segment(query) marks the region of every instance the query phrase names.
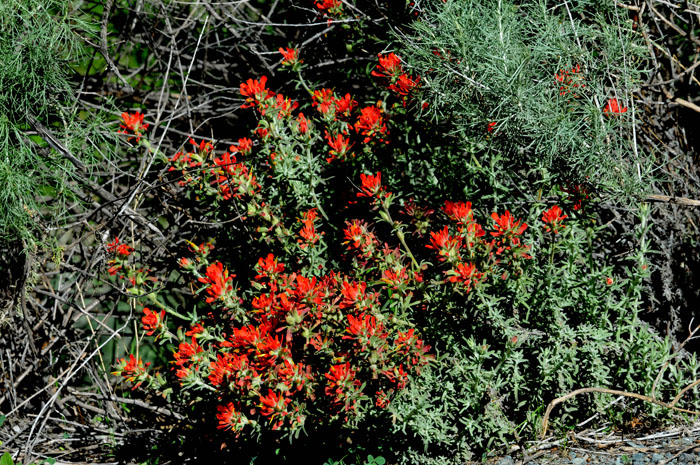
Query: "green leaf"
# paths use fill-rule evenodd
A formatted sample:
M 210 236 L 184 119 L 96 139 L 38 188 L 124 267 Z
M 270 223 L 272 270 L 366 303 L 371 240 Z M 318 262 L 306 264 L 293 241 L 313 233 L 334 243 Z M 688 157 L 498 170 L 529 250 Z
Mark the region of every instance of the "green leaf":
M 0 415 L 0 428 L 3 425 L 6 419 L 6 416 L 4 415 Z
M 13 459 L 9 453 L 10 452 L 5 452 L 5 453 L 0 459 L 0 465 L 14 465 Z

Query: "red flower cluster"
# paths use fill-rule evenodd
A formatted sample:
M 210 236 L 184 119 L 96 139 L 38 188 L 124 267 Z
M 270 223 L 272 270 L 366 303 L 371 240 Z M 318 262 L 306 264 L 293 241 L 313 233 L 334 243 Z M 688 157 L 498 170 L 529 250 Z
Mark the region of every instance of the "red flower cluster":
M 408 97 L 420 86 L 420 77 L 413 78 L 403 70 L 403 66 L 399 57 L 392 52 L 387 55 L 378 54 L 379 63 L 376 68 L 370 73 L 374 76 L 388 79 L 389 83 L 388 88 L 400 96 L 405 107 Z
M 559 206 L 556 205 L 543 212 L 542 220 L 545 224 L 546 232 L 554 232 L 554 234 L 558 234 L 560 230 L 564 229 L 566 227 L 562 222 L 568 217 L 563 212 Z
M 210 142 L 202 140 L 198 144 L 194 139 L 190 138 L 189 143 L 194 146 L 195 150 L 191 152 L 187 152 L 181 151 L 176 153 L 169 161 L 171 165 L 168 169 L 169 172 L 178 171 L 182 174 L 182 178 L 179 182 L 180 187 L 188 184 L 196 182 L 200 177 L 199 169 L 213 150 L 213 146 Z
M 329 372 L 324 375 L 328 381 L 324 393 L 332 399 L 334 404 L 343 406 L 342 409 L 348 411 L 355 408 L 356 398 L 359 397 L 361 381 L 356 378 L 356 372 L 351 367 L 349 362 L 331 366 Z
M 356 132 L 364 137 L 363 143 L 366 143 L 376 137 L 380 141 L 384 142 L 383 136 L 387 135 L 387 128 L 385 120 L 385 116 L 381 108 L 381 102 L 378 102 L 376 106 L 369 106 L 361 109 L 361 113 L 357 121 L 354 126 Z
M 301 248 L 311 247 L 319 241 L 320 237 L 319 233 L 316 230 L 316 225 L 315 223 L 318 218 L 318 211 L 315 207 L 302 213 L 302 218 L 298 221 L 303 225 L 299 232 L 300 239 L 297 240 Z
M 299 59 L 299 50 L 290 48 L 289 47 L 285 48 L 280 47 L 279 50 L 283 58 L 281 62 L 281 66 L 288 66 L 294 69 L 304 61 Z
M 378 172 L 374 175 L 370 175 L 360 174 L 361 184 L 361 192 L 357 193 L 357 197 L 368 197 L 376 199 L 380 199 L 388 195 L 383 187 L 381 183 L 381 172 Z
M 229 147 L 229 151 L 232 153 L 240 153 L 243 155 L 249 155 L 252 151 L 253 145 L 253 141 L 248 138 L 239 138 L 238 143 Z
M 107 244 L 107 251 L 110 253 L 115 253 L 120 256 L 124 258 L 130 255 L 134 251 L 133 247 L 123 243 L 120 243 L 119 237 L 115 237 L 113 241 Z
M 574 98 L 578 98 L 577 91 L 586 87 L 587 86 L 583 83 L 584 78 L 581 72 L 581 67 L 579 63 L 569 70 L 560 69 L 559 73 L 555 73 L 555 79 L 557 83 L 560 95 L 563 96 L 568 94 Z
M 266 76 L 262 76 L 259 80 L 249 79 L 240 85 L 240 94 L 247 98 L 242 108 L 254 107 L 259 109 L 270 98 L 275 94 L 272 91 L 266 88 L 267 78 Z
M 326 130 L 326 137 L 329 145 L 331 149 L 328 154 L 332 155 L 325 160 L 329 162 L 337 158 L 343 160 L 347 159 L 353 144 L 350 143 L 349 139 L 341 133 L 337 134 L 334 139 L 331 137 Z
M 149 378 L 149 376 L 146 370 L 150 363 L 146 363 L 145 366 L 141 359 L 136 359 L 133 354 L 129 354 L 129 360 L 122 358 L 117 361 L 116 370 L 111 374 L 118 376 L 123 376 L 128 382 L 135 383 L 131 390 L 136 389 L 136 388 Z
M 193 375 L 192 368 L 196 367 L 202 359 L 203 355 L 204 349 L 198 344 L 196 335 L 192 335 L 191 342 L 181 342 L 178 347 L 178 350 L 173 353 L 173 359 L 172 363 L 176 365 L 176 376 L 181 379 L 185 379 Z M 203 354 L 202 357 L 198 354 Z
M 206 290 L 209 296 L 206 300 L 207 303 L 211 303 L 217 300 L 221 300 L 225 301 L 230 298 L 236 298 L 232 296 L 234 289 L 232 283 L 232 281 L 235 275 L 229 275 L 228 270 L 224 268 L 221 262 L 216 262 L 206 267 L 206 277 L 199 278 L 199 282 L 209 285 Z
M 492 243 L 496 248 L 496 256 L 505 251 L 511 252 L 513 257 L 519 257 L 528 259 L 532 257 L 528 254 L 530 246 L 522 244 L 520 237 L 527 228 L 527 224 L 518 220 L 507 210 L 503 215 L 499 215 L 495 212 L 490 215 L 495 222 L 494 229 L 490 234 L 495 238 Z
M 490 235 L 494 238 L 489 241 L 485 239 L 486 233 L 480 224 L 475 221 L 471 203 L 446 201 L 443 210 L 449 219 L 454 223 L 456 227 L 444 226 L 441 230 L 430 232 L 430 243 L 426 247 L 437 251 L 439 260 L 447 263 L 451 267 L 444 272 L 448 282 L 459 283 L 467 293 L 490 274 L 496 272 L 498 267 L 505 270 L 504 266 L 520 258 L 532 258 L 527 254 L 531 246 L 521 243 L 520 235 L 526 230 L 527 225 L 516 219 L 507 210 L 502 216 L 495 213 L 491 215 L 495 222 Z M 507 277 L 507 271 L 502 275 Z M 451 234 L 451 229 L 456 232 Z
M 156 331 L 160 331 L 164 328 L 163 323 L 166 313 L 163 309 L 160 314 L 149 309 L 146 307 L 143 309 L 144 315 L 141 319 L 142 324 L 147 336 L 153 335 Z
M 430 244 L 425 247 L 437 250 L 439 255 L 438 259 L 441 261 L 446 261 L 451 264 L 457 264 L 461 259 L 460 251 L 462 246 L 462 237 L 454 237 L 450 235 L 448 226 L 444 226 L 442 230 L 435 232 L 430 232 Z
M 614 114 L 622 114 L 628 111 L 627 107 L 622 107 L 618 99 L 614 98 L 609 98 L 602 112 L 607 115 Z
M 332 89 L 324 88 L 325 89 L 315 90 L 312 96 L 312 106 L 318 110 L 327 121 L 338 121 L 340 118 L 344 120 L 350 117 L 352 112 L 357 105 L 357 103 L 348 92 L 342 97 L 336 96 Z
M 348 250 L 355 250 L 360 252 L 363 257 L 368 258 L 372 256 L 377 249 L 378 241 L 374 233 L 369 230 L 367 224 L 362 220 L 353 220 L 350 222 L 346 222 L 346 227 L 344 230 L 345 239 L 344 244 L 348 244 Z
M 343 3 L 339 0 L 315 0 L 315 6 L 320 10 L 326 12 L 326 14 L 334 17 L 338 17 L 342 15 L 343 11 Z M 328 22 L 330 23 L 331 19 L 329 18 Z
M 244 163 L 239 163 L 233 153 L 225 152 L 222 156 L 214 159 L 214 163 L 215 167 L 210 172 L 213 177 L 212 184 L 218 186 L 218 193 L 226 200 L 233 198 L 253 197 L 259 191 L 260 187 L 255 176 Z M 240 139 L 238 146 L 231 146 L 231 149 L 235 149 L 243 153 L 246 149 L 250 153 L 250 146 L 246 145 L 251 142 L 250 139 Z
M 130 246 L 120 242 L 119 238 L 115 236 L 114 240 L 106 245 L 107 252 L 114 255 L 114 257 L 106 262 L 111 267 L 107 270 L 110 275 L 114 275 L 126 265 L 128 256 L 135 250 Z M 125 276 L 121 275 L 119 276 L 123 277 Z
M 208 331 L 202 322 L 190 340 L 181 342 L 173 358 L 182 384 L 194 386 L 198 376 L 202 376 L 216 390 L 221 401 L 216 414 L 219 428 L 239 432 L 248 425 L 268 424 L 271 429 L 297 430 L 303 426 L 310 411 L 330 411 L 333 417 L 349 419 L 354 417 L 361 403 L 366 402 L 386 407 L 393 393 L 405 387 L 411 374 L 417 373 L 428 361 L 427 348 L 413 330 L 403 328 L 389 314 L 385 314 L 377 293 L 370 291 L 366 282 L 344 279 L 334 273 L 318 278 L 288 272 L 272 253 L 258 259 L 253 287 L 256 291 L 243 319 L 226 320 L 221 331 Z M 207 267 L 207 282 L 221 289 L 229 287 L 228 279 L 221 263 Z M 313 221 L 316 213 L 311 209 L 302 220 Z M 223 323 L 211 315 L 216 325 Z M 216 290 L 207 290 L 211 294 L 219 294 Z
M 143 134 L 148 128 L 150 124 L 143 124 L 144 115 L 139 112 L 130 113 L 124 112 L 121 115 L 122 121 L 119 132 L 125 134 L 132 134 L 136 138 L 136 142 L 139 142 Z M 129 137 L 130 140 L 133 137 Z

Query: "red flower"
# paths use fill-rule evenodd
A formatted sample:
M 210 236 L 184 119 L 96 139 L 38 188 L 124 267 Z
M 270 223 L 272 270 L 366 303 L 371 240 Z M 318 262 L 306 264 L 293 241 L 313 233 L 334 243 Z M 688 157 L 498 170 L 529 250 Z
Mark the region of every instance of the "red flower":
M 195 336 L 204 332 L 206 330 L 205 329 L 201 323 L 198 323 L 191 327 L 190 330 L 186 331 L 185 334 L 187 336 Z
M 130 255 L 134 251 L 133 247 L 126 245 L 128 244 L 120 243 L 119 237 L 115 237 L 115 238 L 112 242 L 107 244 L 107 251 L 110 253 L 115 253 L 122 257 L 126 257 Z
M 356 282 L 348 283 L 346 280 L 341 285 L 341 292 L 343 299 L 339 305 L 340 308 L 359 307 L 366 309 L 366 302 L 367 298 L 366 291 L 367 284 L 365 282 L 355 283 Z
M 328 153 L 332 156 L 329 158 L 327 158 L 327 162 L 329 162 L 336 158 L 346 159 L 349 151 L 352 146 L 349 142 L 348 138 L 344 137 L 344 135 L 339 133 L 333 138 L 326 131 L 326 137 L 328 141 L 328 145 L 332 148 Z
M 325 374 L 328 383 L 325 389 L 325 394 L 334 398 L 334 403 L 339 404 L 343 402 L 344 398 L 360 387 L 361 382 L 355 379 L 356 372 L 350 366 L 350 362 L 331 366 L 329 372 Z M 345 409 L 348 410 L 354 407 L 354 402 L 346 402 Z
M 117 363 L 116 371 L 112 372 L 113 375 L 122 376 L 129 382 L 140 381 L 131 389 L 136 389 L 148 376 L 145 369 L 151 364 L 146 362 L 145 366 L 141 359 L 136 359 L 133 354 L 129 354 L 129 360 L 119 359 Z
M 443 209 L 450 219 L 456 222 L 461 224 L 466 225 L 474 221 L 473 216 L 472 206 L 471 202 L 454 202 L 446 201 Z
M 403 73 L 403 70 L 400 58 L 392 52 L 385 56 L 378 54 L 379 64 L 377 65 L 377 69 L 372 71 L 371 75 L 378 77 L 386 77 L 391 79 L 393 77 Z
M 387 129 L 381 109 L 379 106 L 369 106 L 361 109 L 361 114 L 354 126 L 356 132 L 364 136 L 363 144 L 369 142 L 371 138 L 379 134 L 387 134 Z
M 308 121 L 304 115 L 303 113 L 299 113 L 297 117 L 298 128 L 300 133 L 305 135 L 308 131 L 309 125 Z
M 372 197 L 379 196 L 383 190 L 381 183 L 381 172 L 377 172 L 376 175 L 370 175 L 360 174 L 361 182 L 361 192 L 356 195 L 359 197 Z
M 274 102 L 274 106 L 278 111 L 277 118 L 280 119 L 291 116 L 291 112 L 299 106 L 298 102 L 294 101 L 287 97 L 285 97 L 281 94 L 278 94 Z
M 273 391 L 271 389 L 266 396 L 260 396 L 260 413 L 264 416 L 274 416 L 277 414 L 286 414 L 286 406 L 292 401 L 283 395 L 279 395 Z
M 491 232 L 491 235 L 495 237 L 510 235 L 520 235 L 528 228 L 526 223 L 521 224 L 521 220 L 516 220 L 508 210 L 501 216 L 494 212 L 491 216 L 496 223 L 494 227 L 495 231 Z
M 203 352 L 202 347 L 197 343 L 196 336 L 192 336 L 191 343 L 183 342 L 179 344 L 178 351 L 173 353 L 173 357 L 175 360 L 173 363 L 182 367 L 187 363 L 192 361 L 192 358 L 198 354 Z
M 406 268 L 402 267 L 397 270 L 388 269 L 383 271 L 381 281 L 385 283 L 395 289 L 409 279 Z
M 315 90 L 312 96 L 312 106 L 317 107 L 319 112 L 324 115 L 327 115 L 334 106 L 335 100 L 334 94 L 332 89 L 325 88 L 320 90 Z
M 144 330 L 147 331 L 146 335 L 149 336 L 153 335 L 155 331 L 159 330 L 162 326 L 163 321 L 166 313 L 163 309 L 160 314 L 149 309 L 146 307 L 142 310 L 144 311 L 144 315 L 141 320 Z
M 335 99 L 335 108 L 336 116 L 340 115 L 344 117 L 349 117 L 353 109 L 357 106 L 357 101 L 353 100 L 350 94 L 346 93 L 344 97 Z
M 298 221 L 302 223 L 302 227 L 298 234 L 302 238 L 304 243 L 301 246 L 302 249 L 309 245 L 315 244 L 320 238 L 320 237 L 315 228 L 315 221 L 318 214 L 317 209 L 313 208 L 311 210 L 302 213 L 302 218 Z M 300 238 L 298 242 L 303 242 Z
M 607 103 L 602 112 L 607 115 L 611 114 L 621 114 L 627 112 L 627 107 L 622 108 L 618 100 L 619 99 L 611 98 L 607 100 Z
M 395 83 L 391 84 L 388 88 L 393 91 L 402 96 L 408 96 L 410 92 L 414 89 L 419 87 L 420 83 L 420 78 L 418 77 L 412 79 L 410 76 L 404 73 L 397 78 Z
M 447 226 L 444 226 L 444 228 L 437 232 L 430 232 L 431 239 L 430 237 L 431 244 L 425 247 L 438 250 L 439 256 L 439 260 L 452 262 L 460 259 L 461 238 L 450 236 L 449 231 Z
M 325 10 L 332 14 L 338 14 L 342 12 L 343 6 L 341 0 L 319 0 L 315 2 L 315 6 L 320 10 Z
M 220 405 L 216 407 L 218 412 L 216 416 L 217 420 L 219 420 L 218 429 L 232 430 L 236 430 L 240 427 L 241 419 L 241 413 L 236 410 L 234 405 L 231 401 L 226 406 Z
M 388 395 L 382 390 L 380 390 L 376 392 L 376 398 L 375 405 L 380 408 L 387 408 L 390 403 L 390 399 Z
M 481 279 L 483 275 L 476 269 L 475 265 L 471 263 L 467 264 L 463 263 L 458 263 L 456 267 L 446 272 L 448 276 L 448 281 L 453 282 L 458 282 L 463 284 L 468 293 L 471 289 L 473 284 L 477 283 Z
M 246 108 L 256 106 L 258 106 L 262 113 L 264 114 L 263 104 L 266 100 L 274 95 L 274 93 L 265 87 L 267 80 L 267 76 L 263 76 L 258 80 L 249 79 L 240 85 L 240 92 L 242 96 L 246 97 L 246 103 L 241 107 Z
M 546 231 L 552 231 L 556 234 L 565 227 L 562 223 L 567 216 L 562 214 L 563 212 L 560 207 L 556 205 L 547 210 L 543 213 L 542 220 L 545 224 Z
M 217 299 L 224 297 L 227 292 L 234 291 L 231 282 L 235 275 L 229 275 L 228 270 L 223 268 L 222 263 L 217 262 L 208 266 L 206 270 L 206 277 L 199 278 L 199 281 L 206 284 L 209 284 L 207 291 L 210 296 L 206 299 L 206 303 L 210 303 Z
M 213 145 L 210 141 L 202 140 L 198 143 L 192 138 L 190 138 L 189 141 L 195 148 L 198 153 L 203 156 L 213 151 Z
M 251 139 L 247 138 L 239 138 L 237 145 L 231 145 L 229 149 L 231 153 L 241 153 L 244 155 L 249 155 L 252 151 L 253 143 Z
M 354 339 L 352 335 L 356 338 L 369 338 L 376 334 L 383 337 L 383 327 L 381 324 L 377 325 L 375 317 L 364 313 L 361 313 L 357 318 L 350 314 L 348 316 L 348 326 L 346 330 L 351 336 L 343 336 L 343 339 Z
M 369 257 L 378 244 L 376 236 L 368 230 L 363 220 L 352 220 L 352 222 L 346 222 L 346 227 L 344 230 L 345 239 L 344 244 L 349 244 L 347 249 L 351 250 L 354 248 L 362 251 L 365 256 Z
M 493 132 L 495 128 L 497 123 L 495 122 L 489 122 L 486 129 L 488 133 L 489 133 Z
M 303 62 L 303 60 L 299 60 L 299 54 L 298 49 L 293 49 L 288 47 L 286 48 L 281 48 L 280 46 L 279 51 L 282 55 L 283 59 L 280 63 L 284 66 L 293 66 L 299 64 Z
M 122 122 L 120 125 L 119 133 L 128 134 L 134 134 L 136 137 L 136 141 L 139 142 L 142 135 L 148 128 L 150 124 L 143 124 L 144 115 L 139 112 L 129 113 L 125 112 L 121 114 Z
M 278 263 L 276 258 L 271 252 L 264 258 L 260 257 L 257 263 L 258 273 L 255 278 L 256 279 L 267 277 L 281 273 L 284 271 L 285 267 L 284 263 Z

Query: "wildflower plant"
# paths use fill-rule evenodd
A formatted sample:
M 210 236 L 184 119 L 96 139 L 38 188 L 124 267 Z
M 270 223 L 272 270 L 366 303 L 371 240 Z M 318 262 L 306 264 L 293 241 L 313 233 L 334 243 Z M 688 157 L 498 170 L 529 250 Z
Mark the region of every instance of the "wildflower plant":
M 311 82 L 303 49 L 281 48 L 279 59 L 299 92 L 279 90 L 283 79 L 248 76 L 238 88 L 243 110 L 253 119 L 251 129 L 229 147 L 193 138 L 175 154 L 157 154 L 174 200 L 187 200 L 193 212 L 227 227 L 207 230 L 209 237 L 183 237 L 175 253 L 184 282 L 155 276 L 143 262 L 138 245 L 109 242 L 106 273 L 121 284 L 140 312 L 138 345 L 159 344 L 168 348 L 166 363 L 145 362 L 133 351 L 116 362 L 115 373 L 133 384 L 154 389 L 175 403 L 187 399 L 228 438 L 274 434 L 295 438 L 330 426 L 352 429 L 390 415 L 399 433 L 422 440 L 424 447 L 395 451 L 399 463 L 463 463 L 489 447 L 535 434 L 543 405 L 579 386 L 609 386 L 666 398 L 675 395 L 696 364 L 693 358 L 675 360 L 672 374 L 658 375 L 677 354 L 641 320 L 648 265 L 649 208 L 638 206 L 637 226 L 618 255 L 602 255 L 613 232 L 596 217 L 600 191 L 629 175 L 630 162 L 604 173 L 631 142 L 622 130 L 634 122 L 626 92 L 638 73 L 626 67 L 619 77 L 601 69 L 599 61 L 627 57 L 634 45 L 594 44 L 608 16 L 562 21 L 560 9 L 498 2 L 447 2 L 415 5 L 421 19 L 412 26 L 419 34 L 396 53 L 380 51 L 366 70 L 367 96 Z M 555 423 L 559 427 L 598 411 L 612 412 L 604 395 L 569 402 Z M 122 128 L 141 150 L 154 151 L 141 115 L 126 113 Z M 313 2 L 329 21 L 347 15 L 346 2 Z M 420 119 L 425 113 L 452 118 L 453 135 L 440 133 L 449 125 Z M 549 36 L 561 38 L 550 49 L 529 43 Z M 166 288 L 177 288 L 188 298 L 166 298 Z M 497 26 L 484 12 L 497 11 Z M 518 7 L 528 15 L 519 23 Z

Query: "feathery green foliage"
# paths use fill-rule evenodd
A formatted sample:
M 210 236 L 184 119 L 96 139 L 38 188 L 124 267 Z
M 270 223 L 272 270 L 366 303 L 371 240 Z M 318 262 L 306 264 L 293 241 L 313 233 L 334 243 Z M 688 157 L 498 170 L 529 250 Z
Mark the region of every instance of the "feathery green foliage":
M 579 182 L 587 181 L 597 188 L 617 194 L 639 194 L 644 188 L 650 165 L 634 142 L 635 110 L 629 96 L 644 70 L 643 50 L 639 45 L 630 26 L 611 1 L 576 0 L 562 3 L 533 0 L 514 2 L 507 0 L 490 0 L 478 1 L 449 0 L 428 2 L 421 19 L 413 23 L 410 35 L 401 38 L 399 52 L 416 73 L 421 75 L 427 91 L 428 111 L 433 118 L 453 120 L 457 133 L 467 138 L 483 139 L 490 122 L 495 124 L 491 130 L 493 152 L 503 154 L 509 162 L 501 167 L 501 171 L 512 170 L 512 161 L 531 166 L 541 163 L 551 168 L 561 181 Z M 624 113 L 604 111 L 609 99 L 618 99 L 620 110 L 629 107 Z
M 42 242 L 42 224 L 61 215 L 61 203 L 66 200 L 66 181 L 71 178 L 73 167 L 60 156 L 50 153 L 45 142 L 34 130 L 32 122 L 36 121 L 48 128 L 58 141 L 78 158 L 85 157 L 84 144 L 88 135 L 99 140 L 95 126 L 80 119 L 76 108 L 71 83 L 69 62 L 81 58 L 81 43 L 72 28 L 86 29 L 73 13 L 71 3 L 54 0 L 8 0 L 0 3 L 0 201 L 4 207 L 0 211 L 0 239 L 19 238 L 28 246 Z

